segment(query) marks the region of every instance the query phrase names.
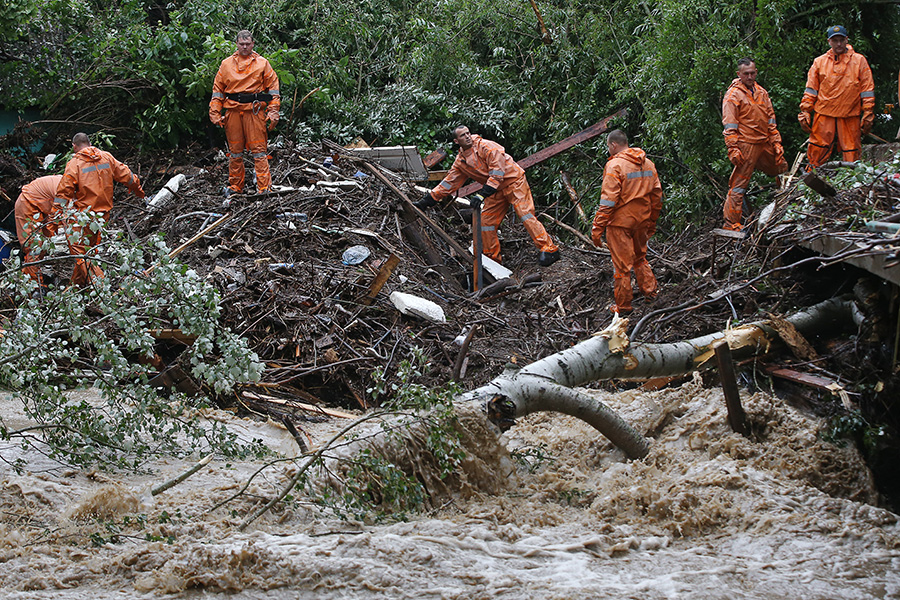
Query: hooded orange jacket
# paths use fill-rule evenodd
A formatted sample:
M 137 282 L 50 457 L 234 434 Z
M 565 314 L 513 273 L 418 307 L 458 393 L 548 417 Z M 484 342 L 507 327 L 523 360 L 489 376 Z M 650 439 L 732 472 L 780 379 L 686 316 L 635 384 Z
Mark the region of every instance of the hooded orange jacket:
M 500 144 L 472 134 L 473 146 L 465 151 L 460 151 L 447 175 L 431 192 L 432 197 L 439 202 L 462 187 L 469 178 L 484 185 L 488 185 L 498 190 L 525 175 L 524 170 L 505 152 L 505 148 Z
M 816 58 L 808 72 L 806 87 L 800 106 L 802 112 L 815 112 L 822 115 L 834 117 L 847 117 L 860 115 L 864 112 L 872 112 L 875 106 L 874 85 L 871 69 L 865 57 L 854 50 L 849 44 L 845 53 L 837 56 L 831 48 L 824 54 Z
M 56 191 L 56 202 L 65 205 L 74 200 L 74 207 L 80 210 L 92 210 L 98 212 L 106 212 L 112 209 L 114 181 L 122 183 L 139 198 L 144 198 L 144 193 L 139 180 L 126 165 L 120 162 L 109 153 L 89 146 L 75 153 L 67 163 L 63 176 Z
M 662 206 L 662 191 L 656 168 L 653 162 L 646 158 L 645 152 L 639 148 L 630 147 L 617 153 L 608 159 L 605 169 L 599 206 L 592 225 L 592 239 L 597 246 L 602 245 L 602 237 L 606 227 L 618 227 L 632 229 L 645 224 L 654 225 L 660 214 Z
M 261 102 L 260 106 L 263 111 L 267 106 L 276 111 L 280 108 L 280 97 L 279 80 L 269 61 L 254 51 L 247 58 L 243 58 L 236 52 L 222 61 L 215 78 L 209 108 L 210 119 L 215 123 L 223 108 L 231 110 L 241 108 L 248 109 L 253 104 L 243 103 L 226 97 L 226 94 L 245 93 L 267 93 L 272 95 L 272 100 L 268 102 Z
M 773 107 L 767 91 L 757 83 L 752 91 L 741 82 L 739 78 L 734 78 L 723 100 L 722 111 L 723 133 L 727 148 L 737 147 L 739 142 L 781 144 L 781 137 L 778 131 Z

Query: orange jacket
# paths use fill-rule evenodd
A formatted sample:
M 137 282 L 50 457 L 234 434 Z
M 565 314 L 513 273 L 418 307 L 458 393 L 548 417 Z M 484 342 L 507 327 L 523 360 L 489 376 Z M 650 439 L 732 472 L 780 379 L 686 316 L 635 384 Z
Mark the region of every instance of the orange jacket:
M 653 162 L 646 158 L 645 152 L 639 148 L 630 147 L 617 153 L 608 159 L 605 169 L 599 206 L 594 218 L 592 228 L 592 239 L 596 246 L 602 245 L 602 237 L 606 227 L 617 227 L 633 229 L 646 224 L 654 228 L 662 207 L 662 191 L 656 168 Z
M 752 91 L 741 82 L 739 78 L 734 78 L 723 100 L 722 111 L 723 134 L 727 148 L 736 148 L 739 142 L 781 144 L 781 137 L 778 131 L 773 107 L 767 91 L 757 83 Z
M 114 181 L 122 183 L 139 198 L 143 198 L 145 195 L 138 178 L 127 166 L 116 159 L 108 152 L 90 146 L 75 153 L 66 165 L 65 170 L 56 192 L 56 202 L 65 205 L 74 200 L 74 207 L 80 210 L 92 210 L 98 212 L 106 212 L 112 209 Z
M 824 54 L 816 58 L 809 70 L 805 91 L 799 109 L 804 112 L 815 112 L 826 116 L 837 117 L 857 116 L 865 112 L 873 112 L 875 104 L 873 79 L 870 67 L 865 57 L 853 50 L 852 46 L 848 45 L 847 50 L 843 55 L 837 55 L 830 49 Z
M 270 111 L 277 112 L 280 107 L 280 99 L 279 80 L 274 70 L 266 59 L 254 51 L 246 58 L 241 57 L 237 52 L 223 60 L 215 77 L 211 99 L 209 105 L 209 115 L 212 122 L 216 124 L 223 108 L 231 110 L 238 109 L 247 110 L 252 109 L 255 103 L 241 103 L 234 99 L 227 98 L 226 94 L 247 93 L 267 93 L 273 96 L 270 102 L 261 102 L 258 106 L 260 110 L 265 110 L 268 105 Z
M 437 186 L 432 189 L 431 194 L 436 201 L 440 201 L 456 191 L 470 179 L 499 190 L 513 181 L 525 176 L 524 170 L 505 151 L 504 147 L 497 143 L 483 138 L 477 135 L 472 135 L 473 146 L 465 151 L 460 151 L 447 175 Z

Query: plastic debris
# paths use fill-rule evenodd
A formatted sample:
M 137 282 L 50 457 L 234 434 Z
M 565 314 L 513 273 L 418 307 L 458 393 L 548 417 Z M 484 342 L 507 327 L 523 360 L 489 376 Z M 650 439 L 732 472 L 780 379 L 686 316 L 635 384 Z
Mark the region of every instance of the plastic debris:
M 405 315 L 409 315 L 419 317 L 437 323 L 445 323 L 446 319 L 443 309 L 437 304 L 429 300 L 411 294 L 395 291 L 390 294 L 389 298 L 396 308 Z
M 353 265 L 360 264 L 370 256 L 370 251 L 366 246 L 360 245 L 356 245 L 345 250 L 342 256 L 342 262 L 346 265 Z
M 148 204 L 151 210 L 159 210 L 164 206 L 172 199 L 182 183 L 186 180 L 186 176 L 183 174 L 178 174 L 171 178 L 159 192 L 150 200 Z

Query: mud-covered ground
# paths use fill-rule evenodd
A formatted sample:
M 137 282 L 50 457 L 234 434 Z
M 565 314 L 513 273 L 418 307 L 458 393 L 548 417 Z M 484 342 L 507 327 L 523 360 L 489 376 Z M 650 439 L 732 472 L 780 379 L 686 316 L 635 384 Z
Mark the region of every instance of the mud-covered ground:
M 153 497 L 148 490 L 193 464 L 174 460 L 154 462 L 141 474 L 86 472 L 62 467 L 35 453 L 26 454 L 28 471 L 17 474 L 0 463 L 0 598 L 203 598 L 225 596 L 232 598 L 552 598 L 597 597 L 659 599 L 690 597 L 702 599 L 753 598 L 867 599 L 900 597 L 900 527 L 897 515 L 874 505 L 877 493 L 859 453 L 851 446 L 841 447 L 821 440 L 824 421 L 763 392 L 745 396 L 745 406 L 757 435 L 748 440 L 728 430 L 722 393 L 695 380 L 663 391 L 593 392 L 653 440 L 650 455 L 641 461 L 629 461 L 583 421 L 552 413 L 532 414 L 499 438 L 478 409 L 459 411 L 467 459 L 454 486 L 433 499 L 434 508 L 402 522 L 376 524 L 336 519 L 301 495 L 263 516 L 242 533 L 236 526 L 281 489 L 300 463 L 278 462 L 265 469 L 239 497 L 216 509 L 218 503 L 236 494 L 262 465 L 258 460 L 230 464 L 217 460 L 181 484 Z M 257 437 L 285 456 L 296 456 L 294 440 L 280 426 L 219 412 L 211 415 L 245 437 Z M 345 423 L 332 420 L 306 427 L 315 449 Z M 15 402 L 3 395 L 0 405 L 5 420 L 17 428 L 26 424 Z M 21 448 L 4 442 L 3 458 L 23 457 Z M 417 460 L 407 452 L 401 460 Z

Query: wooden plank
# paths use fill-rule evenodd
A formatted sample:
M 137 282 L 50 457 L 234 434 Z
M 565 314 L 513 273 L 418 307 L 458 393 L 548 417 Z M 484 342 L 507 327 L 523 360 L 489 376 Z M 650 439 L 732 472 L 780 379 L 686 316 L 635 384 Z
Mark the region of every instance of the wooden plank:
M 559 154 L 579 144 L 594 138 L 608 131 L 608 123 L 612 120 L 626 115 L 628 109 L 622 109 L 617 112 L 605 118 L 601 121 L 561 141 L 516 162 L 524 169 L 528 168 Z M 474 182 L 461 188 L 457 195 L 463 197 L 481 188 L 481 183 Z
M 427 169 L 431 169 L 442 161 L 447 158 L 448 154 L 443 148 L 439 148 L 432 152 L 423 159 L 424 164 Z
M 393 252 L 389 257 L 384 265 L 380 268 L 378 273 L 372 282 L 366 295 L 362 300 L 362 304 L 371 305 L 398 264 L 400 260 Z
M 358 415 L 355 415 L 341 411 L 304 403 L 292 400 L 285 400 L 262 394 L 258 394 L 243 390 L 240 394 L 252 400 L 269 402 L 269 403 L 301 409 L 310 412 L 319 413 L 338 418 L 356 419 Z
M 147 332 L 155 339 L 160 340 L 171 339 L 179 341 L 189 345 L 193 343 L 198 336 L 185 334 L 179 329 L 152 329 Z
M 764 366 L 764 371 L 768 374 L 776 377 L 809 386 L 818 389 L 831 392 L 835 391 L 836 387 L 842 387 L 833 380 L 823 377 L 806 373 L 799 372 L 791 369 L 772 366 L 773 365 Z
M 449 170 L 434 170 L 429 172 L 428 177 L 428 181 L 441 181 L 449 172 Z
M 720 377 L 728 411 L 728 421 L 732 430 L 745 436 L 749 436 L 749 430 L 746 419 L 746 415 L 741 404 L 739 390 L 737 385 L 731 351 L 727 343 L 719 341 L 714 347 L 716 357 L 718 364 Z
M 743 231 L 726 230 L 726 229 L 717 228 L 712 231 L 713 235 L 724 238 L 739 240 L 747 238 L 747 233 Z
M 820 178 L 813 172 L 809 172 L 804 176 L 803 181 L 806 185 L 824 197 L 833 197 L 837 194 L 835 188 Z

